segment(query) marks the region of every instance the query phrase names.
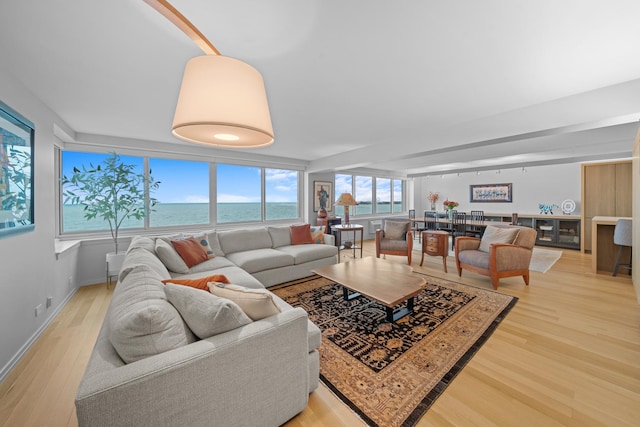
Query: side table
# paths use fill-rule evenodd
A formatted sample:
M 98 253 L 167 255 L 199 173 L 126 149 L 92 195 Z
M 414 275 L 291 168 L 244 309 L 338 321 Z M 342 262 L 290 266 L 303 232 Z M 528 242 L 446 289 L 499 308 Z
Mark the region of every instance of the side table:
M 431 256 L 442 256 L 444 269 L 445 273 L 447 273 L 447 262 L 449 233 L 444 231 L 434 230 L 428 230 L 426 231 L 422 231 L 422 255 L 420 265 L 421 267 L 423 264 L 425 252 L 426 253 Z
M 363 238 L 363 234 L 364 226 L 357 224 L 346 224 L 344 225 L 336 225 L 332 226 L 332 230 L 336 231 L 336 244 L 338 247 L 338 262 L 340 262 L 340 251 L 343 249 L 353 249 L 353 253 L 354 259 L 356 256 L 356 249 L 360 248 L 360 258 L 362 258 Z M 353 242 L 352 246 L 348 248 L 342 245 L 342 241 L 341 236 L 342 232 L 353 232 Z M 356 236 L 356 232 L 360 231 L 360 245 L 355 245 Z

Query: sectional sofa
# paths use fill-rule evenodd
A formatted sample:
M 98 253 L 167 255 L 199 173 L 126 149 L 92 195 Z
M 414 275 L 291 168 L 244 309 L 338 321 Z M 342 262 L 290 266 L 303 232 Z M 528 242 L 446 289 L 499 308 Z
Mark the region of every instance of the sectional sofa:
M 322 235 L 322 243 L 292 244 L 290 227 L 263 227 L 254 229 L 203 232 L 194 237 L 206 244 L 211 259 L 189 267 L 171 246 L 171 241 L 185 236 L 135 237 L 129 247 L 102 327 L 77 393 L 76 412 L 80 426 L 157 426 L 168 425 L 209 426 L 279 426 L 307 407 L 308 394 L 318 386 L 320 331 L 308 318 L 304 309 L 291 307 L 264 287 L 311 275 L 310 269 L 336 263 L 337 249 L 331 235 Z M 213 275 L 265 297 L 277 307 L 276 312 L 259 320 L 243 322 L 240 326 L 209 337 L 197 337 L 198 330 L 189 328 L 191 314 L 177 309 L 171 298 L 175 289 L 211 299 L 210 293 L 196 294 L 202 290 L 164 283 L 174 280 L 209 278 Z

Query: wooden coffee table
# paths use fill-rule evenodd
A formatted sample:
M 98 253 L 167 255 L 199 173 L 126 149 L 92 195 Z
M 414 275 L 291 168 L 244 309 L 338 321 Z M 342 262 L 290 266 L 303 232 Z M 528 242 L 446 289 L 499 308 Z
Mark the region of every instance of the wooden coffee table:
M 412 274 L 413 270 L 410 266 L 372 257 L 367 257 L 360 259 L 355 259 L 349 262 L 331 265 L 311 270 L 312 272 L 331 280 L 343 286 L 345 300 L 353 299 L 361 295 L 378 302 L 386 307 L 386 317 L 389 322 L 393 322 L 414 311 L 414 298 L 423 290 L 426 283 L 426 279 Z M 395 312 L 395 307 L 406 301 L 406 306 Z

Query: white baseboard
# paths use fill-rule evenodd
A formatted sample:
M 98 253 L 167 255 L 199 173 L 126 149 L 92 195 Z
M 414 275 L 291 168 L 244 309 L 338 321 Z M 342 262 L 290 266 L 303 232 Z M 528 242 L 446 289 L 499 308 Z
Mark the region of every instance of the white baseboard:
M 77 291 L 75 287 L 64 300 L 51 314 L 41 326 L 30 338 L 12 358 L 0 371 L 0 382 L 4 381 L 6 377 L 46 329 L 62 310 Z

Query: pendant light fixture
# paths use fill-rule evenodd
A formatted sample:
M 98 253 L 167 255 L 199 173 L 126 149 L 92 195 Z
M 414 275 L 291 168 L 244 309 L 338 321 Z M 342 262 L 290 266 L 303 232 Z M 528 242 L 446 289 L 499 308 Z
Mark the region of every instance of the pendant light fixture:
M 273 144 L 274 136 L 262 75 L 253 67 L 239 60 L 224 56 L 214 47 L 190 21 L 165 0 L 143 0 L 168 19 L 194 41 L 206 55 L 193 58 L 186 65 L 173 122 L 172 133 L 177 137 L 187 141 L 212 145 L 242 148 L 261 147 Z

